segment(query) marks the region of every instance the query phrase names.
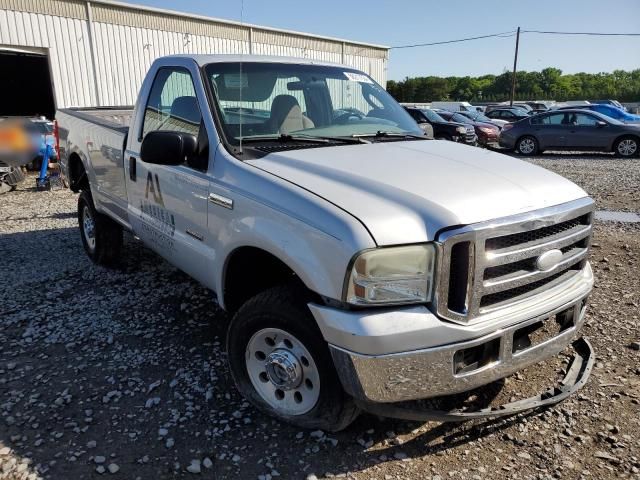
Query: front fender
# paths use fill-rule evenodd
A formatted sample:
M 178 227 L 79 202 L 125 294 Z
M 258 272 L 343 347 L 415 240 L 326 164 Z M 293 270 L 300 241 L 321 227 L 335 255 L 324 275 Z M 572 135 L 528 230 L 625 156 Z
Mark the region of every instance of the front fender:
M 215 273 L 213 282 L 220 302 L 224 308 L 225 277 L 229 260 L 236 250 L 243 247 L 254 247 L 269 253 L 287 265 L 309 289 L 320 295 L 340 300 L 347 267 L 356 251 L 376 247 L 373 239 L 360 222 L 343 210 L 312 193 L 302 189 L 282 179 L 254 167 L 224 158 L 219 155 L 216 160 L 218 178 L 225 180 L 212 186 L 212 192 L 233 200 L 233 210 L 209 204 L 209 228 L 215 237 Z

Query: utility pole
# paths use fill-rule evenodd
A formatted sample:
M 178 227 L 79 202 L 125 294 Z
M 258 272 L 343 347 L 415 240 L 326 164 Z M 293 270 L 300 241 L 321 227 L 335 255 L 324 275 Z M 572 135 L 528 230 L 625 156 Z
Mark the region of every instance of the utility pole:
M 520 27 L 517 27 L 515 51 L 513 68 L 512 81 L 510 99 L 510 105 L 513 106 L 514 98 L 515 97 L 516 79 L 517 62 L 518 56 L 519 41 L 520 33 Z

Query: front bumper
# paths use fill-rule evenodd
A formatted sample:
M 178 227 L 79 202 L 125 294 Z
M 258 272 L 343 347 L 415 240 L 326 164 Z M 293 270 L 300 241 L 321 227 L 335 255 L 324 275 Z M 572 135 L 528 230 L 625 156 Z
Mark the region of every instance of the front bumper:
M 464 392 L 487 384 L 510 375 L 533 364 L 538 363 L 562 351 L 577 338 L 584 323 L 586 298 L 556 309 L 546 314 L 495 332 L 477 339 L 423 350 L 378 356 L 360 355 L 331 345 L 331 351 L 338 373 L 347 392 L 355 398 L 373 402 L 393 402 L 428 398 Z M 514 341 L 516 334 L 520 335 L 525 327 L 550 318 L 564 311 L 572 315 L 572 325 L 554 337 L 531 347 L 517 350 Z M 488 355 L 482 359 L 482 352 L 477 362 L 478 368 L 456 372 L 459 368 L 457 352 L 471 352 L 486 351 Z
M 589 342 L 582 337 L 571 344 L 575 354 L 570 363 L 565 376 L 561 382 L 557 385 L 529 398 L 514 401 L 494 407 L 487 407 L 476 410 L 456 409 L 443 410 L 426 408 L 420 405 L 412 405 L 413 402 L 406 402 L 402 404 L 390 403 L 375 403 L 356 400 L 356 404 L 364 410 L 380 416 L 415 421 L 423 421 L 457 422 L 514 415 L 522 412 L 540 408 L 558 403 L 570 396 L 585 385 L 591 373 L 595 359 L 594 352 Z
M 474 325 L 460 325 L 440 320 L 423 307 L 377 312 L 343 312 L 312 304 L 310 307 L 330 348 L 336 369 L 346 391 L 355 398 L 363 401 L 387 403 L 436 397 L 467 391 L 505 377 L 557 354 L 579 337 L 585 319 L 586 301 L 593 284 L 593 274 L 588 263 L 585 269 L 555 291 L 546 292 L 546 298 L 527 307 L 521 306 L 508 315 Z M 527 328 L 545 321 L 568 316 L 570 320 L 556 335 L 526 347 Z M 460 361 L 465 355 L 478 356 L 477 365 L 461 365 Z

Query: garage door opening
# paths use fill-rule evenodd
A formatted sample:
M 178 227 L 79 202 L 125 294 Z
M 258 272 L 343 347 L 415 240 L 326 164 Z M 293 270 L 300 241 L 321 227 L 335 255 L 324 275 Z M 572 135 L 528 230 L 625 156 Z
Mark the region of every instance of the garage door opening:
M 38 115 L 43 115 L 50 119 L 54 119 L 55 111 L 55 102 L 49 66 L 48 57 L 44 55 L 9 51 L 0 51 L 0 99 L 0 117 L 11 116 L 32 117 Z

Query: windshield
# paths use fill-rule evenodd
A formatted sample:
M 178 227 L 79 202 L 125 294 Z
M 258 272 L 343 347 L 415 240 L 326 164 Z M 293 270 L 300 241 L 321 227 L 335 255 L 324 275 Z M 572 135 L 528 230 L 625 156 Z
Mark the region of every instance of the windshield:
M 445 120 L 437 113 L 432 110 L 428 109 L 421 109 L 421 111 L 429 121 L 434 122 L 446 123 L 446 120 Z
M 301 64 L 242 62 L 240 74 L 240 64 L 236 62 L 208 64 L 205 68 L 206 76 L 212 87 L 221 123 L 228 142 L 236 146 L 240 140 L 285 135 L 326 138 L 374 135 L 378 133 L 419 135 L 424 137 L 424 133 L 412 118 L 388 93 L 367 75 L 344 67 Z
M 458 122 L 458 123 L 473 124 L 472 120 L 463 115 L 458 113 L 454 113 L 451 117 L 451 121 Z
M 482 122 L 492 122 L 492 120 L 483 114 L 479 112 L 468 112 L 466 116 L 470 118 L 475 121 Z

